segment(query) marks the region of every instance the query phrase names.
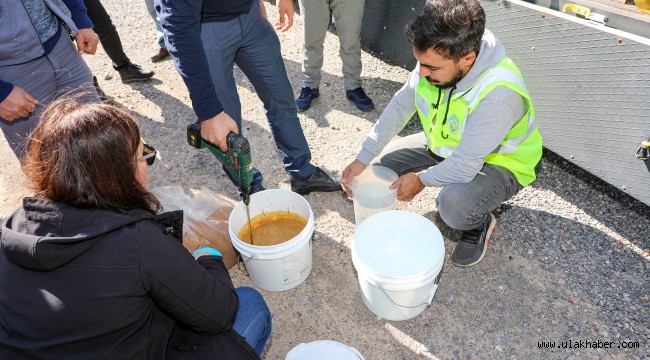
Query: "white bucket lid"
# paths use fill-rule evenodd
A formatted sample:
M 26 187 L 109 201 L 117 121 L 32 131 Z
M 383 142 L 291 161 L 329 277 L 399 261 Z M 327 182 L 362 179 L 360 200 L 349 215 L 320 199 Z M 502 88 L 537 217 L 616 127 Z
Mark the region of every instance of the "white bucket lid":
M 410 212 L 398 210 L 391 210 L 372 215 L 357 227 L 352 243 L 352 260 L 357 271 L 384 285 L 394 285 L 407 288 L 421 286 L 423 282 L 436 277 L 442 267 L 445 253 L 443 237 L 439 230 L 431 221 L 420 215 Z
M 364 360 L 363 356 L 354 348 L 338 342 L 329 340 L 320 340 L 308 343 L 302 343 L 292 349 L 287 355 L 285 360 L 330 360 L 334 359 L 339 360 Z

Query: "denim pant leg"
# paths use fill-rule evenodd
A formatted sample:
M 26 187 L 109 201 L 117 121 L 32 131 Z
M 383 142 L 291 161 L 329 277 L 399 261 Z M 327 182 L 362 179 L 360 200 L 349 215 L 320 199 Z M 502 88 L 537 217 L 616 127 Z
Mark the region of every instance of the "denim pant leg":
M 376 164 L 388 167 L 400 176 L 412 172 L 418 172 L 438 164 L 438 160 L 426 149 L 427 144 L 424 132 L 415 134 L 397 139 L 388 144 L 377 158 L 373 160 L 372 164 Z
M 522 188 L 514 175 L 508 170 L 502 167 L 488 164 L 484 164 L 482 170 L 471 182 L 462 184 L 458 183 L 444 186 L 436 200 L 437 207 L 443 221 L 452 228 L 459 230 L 469 230 L 478 228 L 487 221 L 488 215 L 503 203 L 519 192 Z
M 166 48 L 164 37 L 163 29 L 161 24 L 157 13 L 154 6 L 153 0 L 144 0 L 145 4 L 150 15 L 156 27 L 157 43 L 160 48 Z
M 311 153 L 298 117 L 292 88 L 288 79 L 281 52 L 279 39 L 270 23 L 261 17 L 258 3 L 256 0 L 250 12 L 239 17 L 244 34 L 242 44 L 235 58 L 236 63 L 251 82 L 264 105 L 269 126 L 277 148 L 283 161 L 285 169 L 292 178 L 300 180 L 308 178 L 314 174 L 316 170 L 315 166 L 311 164 Z
M 240 304 L 235 323 L 233 327 L 255 350 L 260 356 L 270 336 L 272 327 L 272 319 L 270 311 L 262 296 L 257 290 L 247 287 L 240 287 L 236 289 Z
M 201 24 L 201 35 L 203 46 L 208 62 L 211 78 L 217 94 L 225 112 L 234 119 L 237 124 L 240 134 L 244 135 L 242 126 L 241 105 L 233 72 L 235 57 L 241 45 L 242 31 L 239 18 L 224 22 L 212 22 Z M 260 191 L 262 187 L 263 177 L 261 173 L 257 168 L 253 168 L 253 178 L 251 186 L 251 193 Z M 224 169 L 224 171 L 234 184 L 233 177 Z

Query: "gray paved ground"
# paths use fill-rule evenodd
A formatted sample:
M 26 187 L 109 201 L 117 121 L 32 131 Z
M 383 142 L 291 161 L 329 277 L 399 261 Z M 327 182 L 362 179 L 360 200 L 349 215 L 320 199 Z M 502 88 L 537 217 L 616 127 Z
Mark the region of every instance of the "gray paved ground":
M 433 202 L 437 189 L 427 189 L 410 203 L 399 203 L 398 208 L 423 214 L 439 226 L 445 238 L 447 257 L 441 284 L 432 305 L 416 318 L 401 322 L 381 321 L 364 307 L 350 255 L 350 242 L 355 229 L 352 204 L 340 194 L 314 194 L 306 196 L 315 213 L 316 225 L 313 246 L 313 272 L 303 284 L 292 290 L 274 293 L 262 291 L 273 313 L 274 329 L 264 359 L 283 359 L 288 351 L 299 343 L 323 339 L 339 341 L 359 349 L 366 359 L 479 359 L 490 358 L 535 359 L 559 358 L 650 359 L 650 253 L 650 215 L 647 207 L 635 207 L 627 201 L 617 201 L 552 162 L 542 160 L 538 181 L 504 205 L 485 260 L 474 268 L 460 269 L 450 264 L 448 257 L 459 234 L 446 228 L 439 219 Z M 144 84 L 122 85 L 103 51 L 86 59 L 107 92 L 116 97 L 118 106 L 128 109 L 138 120 L 144 139 L 161 150 L 162 157 L 150 171 L 151 187 L 179 184 L 190 190 L 205 186 L 234 199 L 236 194 L 212 156 L 189 148 L 185 141 L 185 126 L 194 119 L 185 87 L 170 61 L 152 65 L 147 56 L 154 50 L 153 29 L 143 3 L 123 0 L 104 0 L 121 34 L 128 55 L 136 62 L 158 72 L 152 81 Z M 365 87 L 379 110 L 364 115 L 344 98 L 337 39 L 331 34 L 327 36 L 322 96 L 311 110 L 299 116 L 316 162 L 332 172 L 340 172 L 354 157 L 361 142 L 393 94 L 406 78 L 408 72 L 363 54 Z M 257 98 L 248 82 L 237 72 L 247 137 L 251 139 L 255 164 L 266 174 L 265 187 L 289 189 L 288 176 L 284 173 Z M 16 207 L 24 193 L 25 180 L 5 142 L 0 143 L 0 211 L 7 212 Z M 302 24 L 299 16 L 293 29 L 281 36 L 286 67 L 297 94 L 300 87 L 301 36 Z M 583 341 L 613 341 L 614 349 L 538 349 L 538 342 Z M 243 272 L 234 267 L 231 272 L 236 285 L 253 285 Z M 620 349 L 621 342 L 638 342 L 639 349 Z M 267 6 L 272 17 L 276 14 L 274 6 Z M 404 134 L 414 131 L 412 125 Z

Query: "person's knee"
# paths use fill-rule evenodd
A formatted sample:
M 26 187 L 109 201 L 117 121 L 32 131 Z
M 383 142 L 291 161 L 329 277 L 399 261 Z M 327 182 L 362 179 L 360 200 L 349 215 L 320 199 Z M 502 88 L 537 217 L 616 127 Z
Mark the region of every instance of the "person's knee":
M 371 161 L 371 165 L 378 165 L 386 167 L 390 169 L 400 176 L 405 172 L 405 168 L 404 163 L 400 159 L 394 152 L 389 152 L 391 153 L 381 154 Z
M 255 308 L 265 313 L 270 317 L 270 311 L 261 293 L 255 289 L 250 287 L 236 287 L 236 292 L 241 302 L 245 302 L 249 304 L 255 304 Z
M 468 196 L 468 192 L 459 184 L 452 184 L 444 187 L 439 194 L 436 202 L 441 219 L 451 228 L 459 230 L 469 230 L 475 227 L 477 216 L 474 205 L 475 201 Z
M 263 302 L 263 296 L 256 289 L 249 287 L 241 286 L 243 287 L 237 287 L 235 290 L 239 297 L 254 300 L 262 300 Z

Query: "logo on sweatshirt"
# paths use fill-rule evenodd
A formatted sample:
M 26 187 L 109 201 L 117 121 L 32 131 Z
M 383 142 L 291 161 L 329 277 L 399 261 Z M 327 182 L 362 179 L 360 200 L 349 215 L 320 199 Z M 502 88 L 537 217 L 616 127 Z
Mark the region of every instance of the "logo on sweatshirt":
M 458 117 L 454 114 L 453 114 L 449 117 L 448 122 L 448 126 L 450 133 L 455 135 L 456 134 L 458 133 L 460 121 Z

